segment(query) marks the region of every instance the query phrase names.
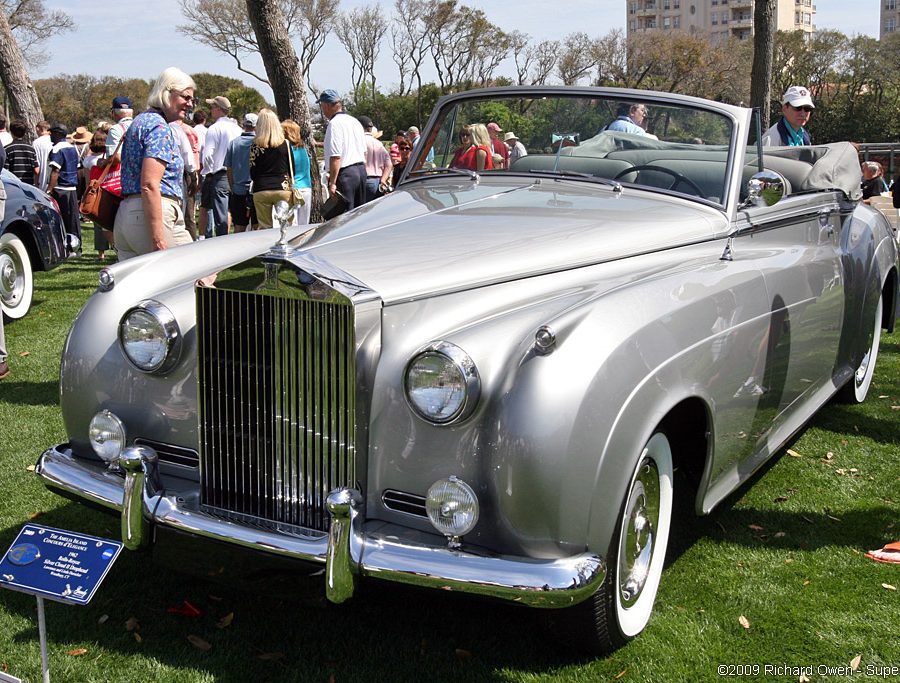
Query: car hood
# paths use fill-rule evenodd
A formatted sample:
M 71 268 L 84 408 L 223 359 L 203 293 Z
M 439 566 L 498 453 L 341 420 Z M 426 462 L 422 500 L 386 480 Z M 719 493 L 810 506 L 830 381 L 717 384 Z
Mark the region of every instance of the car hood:
M 615 193 L 611 187 L 580 181 L 546 179 L 532 180 L 491 178 L 477 183 L 467 178 L 458 180 L 430 179 L 403 185 L 398 191 L 319 227 L 300 248 L 343 269 L 378 293 L 384 301 L 407 300 L 597 263 L 707 239 L 726 228 L 723 213 L 691 201 L 630 188 Z
M 374 290 L 385 303 L 405 301 L 599 263 L 708 239 L 726 229 L 726 216 L 714 208 L 676 197 L 627 187 L 616 193 L 612 187 L 581 181 L 492 177 L 476 182 L 466 178 L 434 178 L 407 183 L 393 193 L 321 225 L 291 228 L 287 236 L 298 251 L 328 262 Z M 152 276 L 160 290 L 193 280 L 264 252 L 277 241 L 277 231 L 265 230 L 212 239 L 130 260 L 112 267 L 116 279 L 123 287 L 138 286 Z

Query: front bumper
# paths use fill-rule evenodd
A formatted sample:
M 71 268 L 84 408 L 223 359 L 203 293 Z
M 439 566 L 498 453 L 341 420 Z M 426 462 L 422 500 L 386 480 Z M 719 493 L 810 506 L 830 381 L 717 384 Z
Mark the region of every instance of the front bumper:
M 472 548 L 456 549 L 404 539 L 369 529 L 362 513 L 362 497 L 358 491 L 340 488 L 330 494 L 326 503 L 332 518 L 329 534 L 311 531 L 309 536 L 290 535 L 217 517 L 187 504 L 176 495 L 167 495 L 159 483 L 156 453 L 146 446 L 127 447 L 120 460 L 126 477 L 108 471 L 104 464 L 75 457 L 64 443 L 46 450 L 39 459 L 35 471 L 50 490 L 121 513 L 122 540 L 130 550 L 149 544 L 155 524 L 262 552 L 325 565 L 326 595 L 332 602 L 342 602 L 352 597 L 357 577 L 368 577 L 419 586 L 483 595 L 535 607 L 561 608 L 583 601 L 594 593 L 606 577 L 605 563 L 599 556 L 587 553 L 551 560 L 499 555 Z

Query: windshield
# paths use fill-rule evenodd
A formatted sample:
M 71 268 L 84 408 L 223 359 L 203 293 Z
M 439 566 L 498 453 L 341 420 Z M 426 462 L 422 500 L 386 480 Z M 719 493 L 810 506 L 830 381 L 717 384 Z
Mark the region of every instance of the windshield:
M 733 129 L 732 120 L 721 113 L 683 105 L 654 101 L 650 92 L 645 99 L 558 93 L 536 97 L 509 96 L 508 92 L 497 96 L 451 102 L 440 112 L 435 127 L 425 133 L 422 148 L 411 170 L 411 178 L 430 172 L 505 173 L 567 176 L 591 181 L 601 179 L 689 195 L 720 206 L 726 203 L 728 161 Z

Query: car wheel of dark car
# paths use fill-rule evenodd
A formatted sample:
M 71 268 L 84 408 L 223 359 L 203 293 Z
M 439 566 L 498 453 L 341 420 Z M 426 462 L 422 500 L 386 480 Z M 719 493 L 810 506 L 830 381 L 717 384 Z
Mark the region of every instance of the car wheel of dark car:
M 31 305 L 33 296 L 33 275 L 31 263 L 25 246 L 19 237 L 11 233 L 4 233 L 0 238 L 0 305 L 5 316 L 10 319 L 18 319 L 23 317 L 28 311 Z
M 616 530 L 608 555 L 608 572 L 606 580 L 594 595 L 583 603 L 550 614 L 551 624 L 566 641 L 591 654 L 607 653 L 623 645 L 643 631 L 650 619 L 663 568 L 672 516 L 673 494 L 673 468 L 670 444 L 665 434 L 658 430 L 647 442 L 632 476 L 628 491 L 622 503 Z
M 862 360 L 850 380 L 844 386 L 839 395 L 840 400 L 849 403 L 862 403 L 867 395 L 873 378 L 880 342 L 883 308 L 883 297 L 880 296 L 874 313 L 873 330 L 870 337 L 870 342 Z

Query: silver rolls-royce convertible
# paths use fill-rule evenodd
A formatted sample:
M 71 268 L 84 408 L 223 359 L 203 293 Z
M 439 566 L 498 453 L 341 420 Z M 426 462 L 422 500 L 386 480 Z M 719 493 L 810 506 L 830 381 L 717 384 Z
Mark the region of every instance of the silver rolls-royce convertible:
M 873 380 L 881 330 L 894 328 L 898 291 L 898 245 L 886 218 L 860 202 L 860 170 L 850 143 L 762 149 L 754 111 L 684 96 L 618 89 L 538 87 L 477 90 L 441 98 L 394 192 L 325 223 L 222 237 L 122 262 L 101 271 L 99 287 L 76 318 L 62 354 L 61 401 L 68 439 L 41 454 L 36 473 L 50 489 L 119 514 L 122 537 L 129 548 L 210 541 L 312 570 L 333 602 L 349 600 L 358 581 L 390 581 L 482 595 L 547 610 L 579 641 L 594 651 L 611 650 L 646 628 L 660 583 L 675 499 L 705 515 L 774 455 L 833 397 L 862 402 Z M 521 141 L 508 156 L 480 137 L 491 121 Z M 625 123 L 620 114 L 636 103 L 646 108 L 645 128 Z

